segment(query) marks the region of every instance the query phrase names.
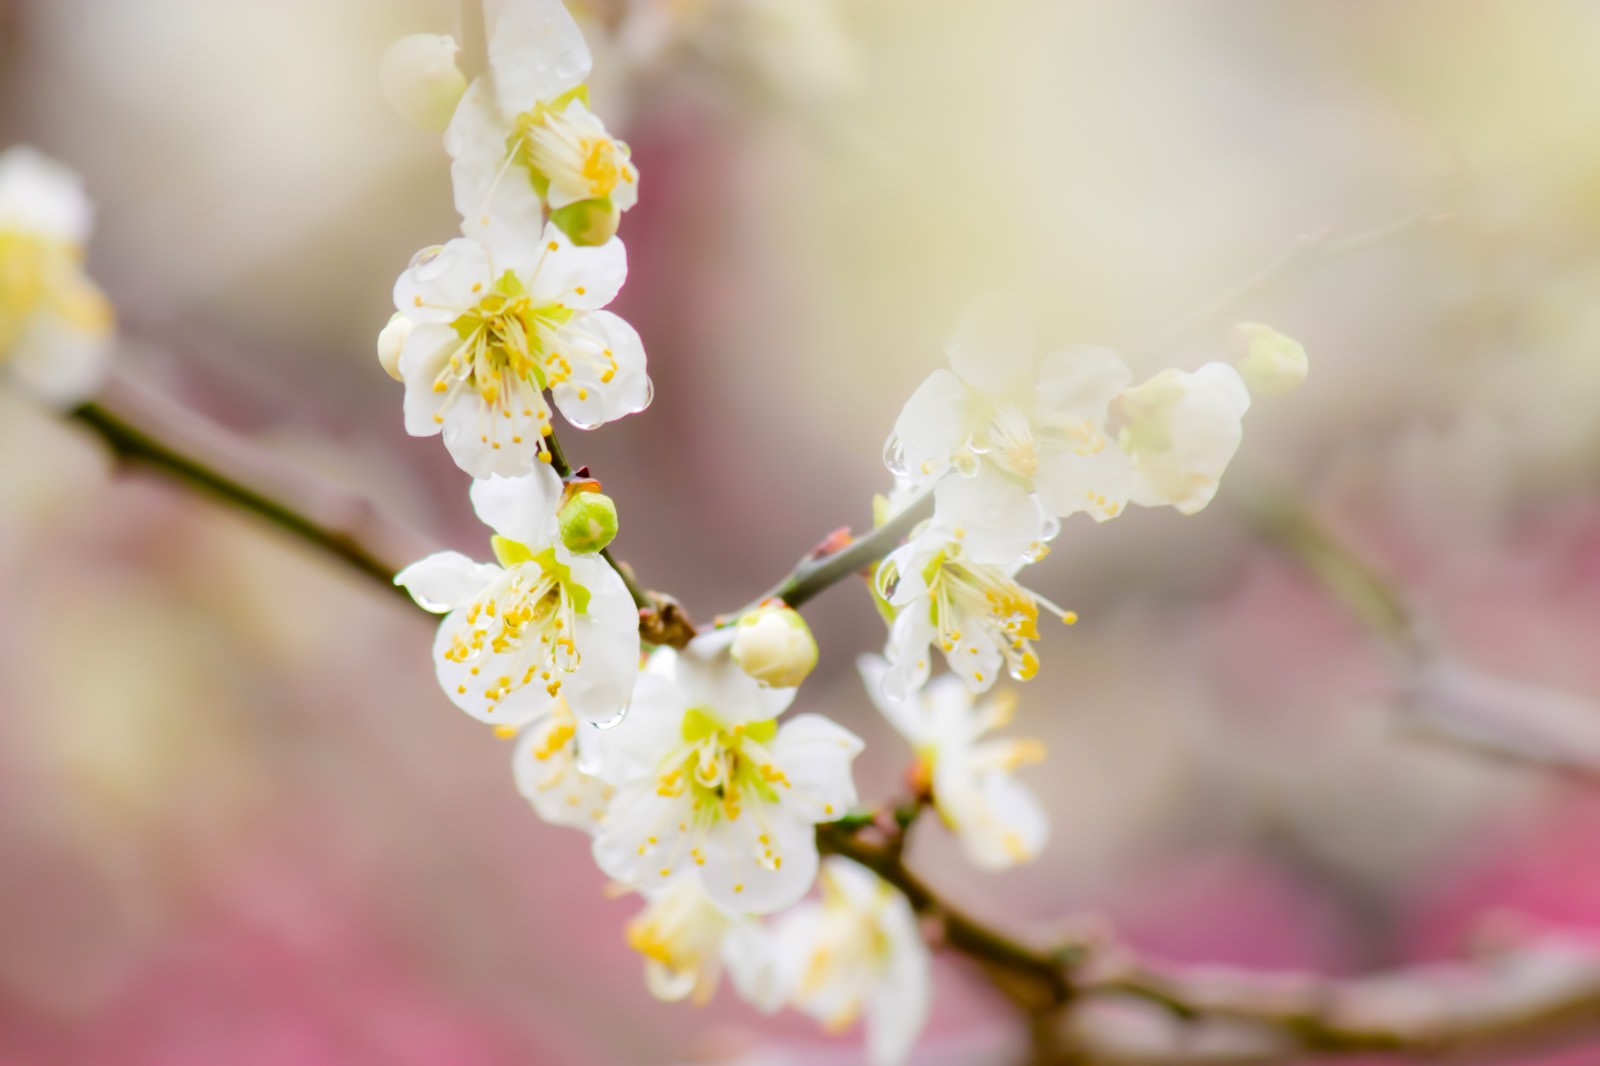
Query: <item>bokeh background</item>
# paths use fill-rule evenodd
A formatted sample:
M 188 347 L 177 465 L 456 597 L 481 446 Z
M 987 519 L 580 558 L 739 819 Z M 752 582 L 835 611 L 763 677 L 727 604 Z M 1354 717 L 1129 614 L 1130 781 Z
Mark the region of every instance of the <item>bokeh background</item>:
M 1054 0 L 615 0 L 588 4 L 598 109 L 629 138 L 642 173 L 642 203 L 624 222 L 632 276 L 617 307 L 645 337 L 658 398 L 648 413 L 566 444 L 622 505 L 621 556 L 703 619 L 747 601 L 833 528 L 867 521 L 885 434 L 970 298 L 998 284 L 1030 294 L 1052 341 L 1113 343 L 1144 371 L 1234 355 L 1227 323 L 1172 329 L 1307 233 L 1357 232 L 1423 212 L 1433 220 L 1361 252 L 1287 273 L 1238 309 L 1305 342 L 1314 366 L 1306 387 L 1256 408 L 1222 497 L 1197 517 L 1138 510 L 1106 526 L 1072 520 L 1033 583 L 1083 616 L 1076 628 L 1048 633 L 1014 731 L 1045 739 L 1051 760 L 1028 775 L 1054 817 L 1044 859 L 1003 877 L 971 872 L 931 824 L 916 838 L 912 860 L 972 908 L 1041 934 L 1096 915 L 1162 958 L 1350 973 L 1457 954 L 1496 921 L 1600 931 L 1600 804 L 1583 787 L 1396 730 L 1394 706 L 1408 683 L 1375 635 L 1248 517 L 1264 499 L 1303 506 L 1388 581 L 1463 664 L 1590 699 L 1600 690 L 1600 4 L 1568 2 L 1070 3 Z M 430 676 L 428 620 L 271 530 L 141 473 L 116 472 L 95 439 L 6 400 L 0 410 L 0 1063 L 13 1064 L 671 1063 L 805 1048 L 806 1061 L 853 1062 L 855 1040 L 829 1043 L 800 1019 L 761 1020 L 725 995 L 703 1012 L 651 1000 L 620 932 L 637 902 L 609 898 L 580 836 L 540 824 L 513 790 L 505 745 L 446 704 Z M 454 30 L 453 4 L 420 0 L 0 0 L 0 144 L 28 141 L 79 168 L 100 208 L 90 267 L 120 308 L 122 372 L 193 406 L 271 451 L 362 492 L 440 542 L 481 554 L 484 537 L 443 448 L 402 434 L 399 390 L 372 357 L 393 280 L 414 250 L 454 233 L 447 165 L 436 137 L 408 127 L 385 107 L 375 69 L 394 36 Z M 810 610 L 824 662 L 799 699 L 869 738 L 857 775 L 868 801 L 892 794 L 907 755 L 864 699 L 852 661 L 883 638 L 866 594 L 852 582 Z M 926 1054 L 991 1062 L 1010 1020 L 959 968 L 942 964 Z M 1600 1062 L 1600 1043 L 1558 1061 Z

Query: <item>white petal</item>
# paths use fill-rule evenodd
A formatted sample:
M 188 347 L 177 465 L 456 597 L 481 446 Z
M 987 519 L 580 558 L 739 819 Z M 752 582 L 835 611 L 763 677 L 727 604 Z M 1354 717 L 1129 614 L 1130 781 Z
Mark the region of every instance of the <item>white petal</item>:
M 506 114 L 519 114 L 580 84 L 588 76 L 593 61 L 581 31 L 560 0 L 496 0 L 497 15 L 492 15 L 488 51 L 500 106 Z
M 619 722 L 586 736 L 583 752 L 586 757 L 593 757 L 596 772 L 606 780 L 620 787 L 648 782 L 653 789 L 663 758 L 681 742 L 683 717 L 690 706 L 678 686 L 669 678 L 647 669 L 636 679 L 628 712 Z
M 92 207 L 79 178 L 74 172 L 29 146 L 19 145 L 0 153 L 0 229 L 20 231 L 81 246 L 88 238 L 92 219 Z
M 1120 515 L 1125 509 L 1136 487 L 1136 478 L 1131 459 L 1115 441 L 1107 441 L 1102 449 L 1092 454 L 1082 456 L 1071 448 L 1046 450 L 1041 456 L 1034 480 L 1037 497 L 1048 513 L 1060 518 L 1084 511 L 1101 522 Z
M 637 610 L 619 575 L 605 562 L 597 557 L 580 557 L 568 560 L 574 578 L 591 593 L 587 613 L 576 618 L 573 635 L 581 657 L 579 667 L 564 680 L 562 691 L 573 711 L 582 720 L 601 724 L 614 721 L 628 708 L 638 675 L 640 644 Z
M 445 653 L 454 646 L 457 637 L 465 637 L 473 627 L 466 621 L 467 609 L 458 609 L 446 615 L 441 624 L 433 646 L 433 657 L 440 686 L 453 704 L 476 720 L 495 726 L 517 727 L 543 712 L 550 699 L 544 687 L 537 683 L 524 685 L 495 700 L 488 699 L 487 691 L 497 687 L 499 678 L 520 675 L 525 668 L 504 654 L 490 654 L 478 657 L 471 665 L 446 658 Z
M 967 612 L 955 613 L 950 620 L 952 627 L 962 635 L 945 653 L 946 662 L 951 672 L 960 678 L 972 693 L 986 692 L 1001 676 L 1005 662 L 1001 643 L 1007 640 L 986 617 Z
M 1242 417 L 1250 405 L 1249 394 L 1235 368 L 1215 361 L 1190 374 L 1169 370 L 1124 395 L 1135 398 L 1149 390 L 1178 388 L 1182 396 L 1166 404 L 1148 420 L 1156 426 L 1157 445 L 1146 445 L 1137 427 L 1131 420 L 1128 433 L 1138 478 L 1133 499 L 1141 505 L 1169 504 L 1182 513 L 1191 514 L 1205 507 L 1215 495 L 1220 478 L 1242 441 Z
M 858 658 L 857 665 L 870 699 L 878 709 L 903 738 L 914 747 L 922 746 L 931 739 L 928 723 L 920 700 L 914 694 L 900 698 L 892 698 L 883 690 L 890 668 L 888 662 L 880 655 L 866 654 Z
M 857 792 L 852 773 L 852 762 L 865 746 L 860 738 L 827 718 L 813 714 L 804 714 L 784 723 L 768 749 L 774 761 L 789 783 L 778 785 L 779 801 L 812 823 L 842 818 L 857 802 Z
M 708 894 L 722 906 L 741 913 L 770 914 L 794 905 L 806 894 L 815 878 L 819 863 L 813 823 L 789 814 L 782 806 L 747 807 L 736 820 L 721 819 L 706 837 L 705 866 L 698 868 Z M 773 869 L 761 860 L 769 847 L 778 861 Z
M 642 341 L 630 325 L 610 312 L 598 311 L 576 318 L 558 337 L 555 343 L 572 367 L 571 375 L 553 385 L 552 392 L 556 405 L 568 422 L 581 429 L 591 429 L 646 409 L 653 396 Z
M 112 336 L 105 330 L 79 328 L 56 314 L 43 310 L 34 315 L 10 355 L 9 370 L 17 384 L 36 399 L 53 408 L 65 409 L 86 401 L 98 390 L 108 370 L 112 347 Z
M 973 477 L 952 476 L 941 481 L 935 490 L 934 528 L 949 531 L 950 538 L 960 545 L 962 558 L 980 564 L 1008 567 L 1025 557 L 1043 541 L 1046 530 L 1044 518 L 1035 499 L 1023 488 L 997 472 L 986 467 Z
M 541 818 L 551 823 L 595 833 L 602 821 L 613 790 L 605 782 L 581 770 L 576 762 L 575 737 L 557 746 L 551 731 L 560 727 L 547 705 L 546 711 L 528 722 L 518 734 L 513 752 L 513 773 L 519 790 L 529 801 Z
M 994 396 L 1016 392 L 1029 386 L 1035 370 L 1036 357 L 1031 319 L 1025 307 L 1012 294 L 988 293 L 970 307 L 946 349 L 952 368 L 965 382 L 981 392 Z
M 450 326 L 435 321 L 415 326 L 406 337 L 398 365 L 405 386 L 404 403 L 404 423 L 408 434 L 419 437 L 435 435 L 441 431 L 444 405 L 447 396 L 435 390 L 434 384 L 445 369 L 451 354 L 461 345 L 460 338 Z
M 930 617 L 928 604 L 919 602 L 906 605 L 900 610 L 891 625 L 884 656 L 890 667 L 884 678 L 884 694 L 891 699 L 905 698 L 925 685 L 931 671 L 930 645 L 936 634 L 936 628 Z
M 722 956 L 730 981 L 743 999 L 764 1013 L 773 1013 L 781 1007 L 788 992 L 773 935 L 761 923 L 754 921 L 733 921 L 723 937 Z
M 544 221 L 542 200 L 533 186 L 527 168 L 511 160 L 508 141 L 514 129 L 500 114 L 487 79 L 475 79 L 460 103 L 445 136 L 445 146 L 452 159 L 451 174 L 455 206 L 462 219 L 462 233 L 485 244 L 501 268 L 531 266 L 543 244 Z
M 495 476 L 514 478 L 548 467 L 538 459 L 541 439 L 539 418 L 520 415 L 521 407 L 511 419 L 484 406 L 475 392 L 460 397 L 446 412 L 441 430 L 442 440 L 456 465 L 475 479 L 484 479 Z
M 537 269 L 530 274 L 527 283 L 530 294 L 540 303 L 560 303 L 575 310 L 585 311 L 603 308 L 615 299 L 626 279 L 628 267 L 625 245 L 616 237 L 599 246 L 576 246 L 555 224 L 549 223 L 543 230 Z
M 395 577 L 394 582 L 405 589 L 420 606 L 429 611 L 443 613 L 467 606 L 503 572 L 498 566 L 477 563 L 459 552 L 447 551 L 429 556 L 405 568 Z
M 1035 409 L 1060 417 L 1083 418 L 1097 425 L 1103 425 L 1111 401 L 1132 382 L 1132 372 L 1112 349 L 1095 346 L 1078 346 L 1050 353 L 1040 362 L 1035 395 Z
M 675 876 L 693 868 L 686 829 L 692 819 L 692 801 L 688 795 L 673 797 L 659 795 L 654 778 L 620 790 L 614 795 L 604 823 L 594 841 L 593 852 L 597 864 L 607 876 L 641 889 L 652 890 L 666 886 Z
M 897 1066 L 908 1061 L 913 1047 L 927 1020 L 931 1001 L 931 956 L 919 933 L 914 916 L 904 898 L 896 894 L 895 900 L 885 907 L 880 923 L 888 942 L 888 964 L 866 1006 L 868 1061 L 874 1066 Z
M 473 506 L 480 520 L 504 537 L 529 546 L 536 551 L 555 540 L 557 513 L 564 491 L 561 479 L 547 464 L 542 464 L 527 474 L 517 477 L 490 477 L 475 481 L 468 492 Z
M 394 296 L 395 308 L 418 322 L 450 322 L 475 306 L 495 279 L 488 249 L 480 242 L 466 238 L 456 238 L 441 246 L 420 251 L 396 282 Z
M 979 868 L 1001 870 L 1036 859 L 1045 846 L 1049 831 L 1048 816 L 1031 790 L 1006 772 L 987 772 L 975 780 L 960 781 L 953 775 L 941 777 L 942 765 L 936 773 L 934 785 L 940 811 L 952 824 L 969 859 Z
M 969 388 L 954 372 L 942 368 L 933 372 L 912 395 L 898 417 L 886 453 L 891 471 L 903 475 L 914 483 L 920 483 L 943 472 L 968 444 L 975 428 Z
M 761 685 L 733 661 L 730 651 L 735 632 L 732 626 L 696 637 L 677 657 L 676 676 L 691 706 L 707 708 L 724 726 L 774 719 L 793 702 L 797 689 L 778 689 Z

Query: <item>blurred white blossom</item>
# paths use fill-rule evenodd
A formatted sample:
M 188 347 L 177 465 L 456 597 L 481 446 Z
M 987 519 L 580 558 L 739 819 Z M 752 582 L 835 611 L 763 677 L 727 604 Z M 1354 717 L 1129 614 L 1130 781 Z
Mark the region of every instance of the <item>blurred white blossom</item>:
M 395 578 L 427 610 L 446 613 L 433 648 L 440 685 L 455 704 L 476 719 L 499 726 L 519 726 L 547 712 L 550 699 L 560 694 L 573 715 L 590 722 L 610 721 L 626 709 L 640 654 L 637 609 L 618 573 L 600 556 L 573 553 L 558 538 L 558 513 L 564 491 L 561 481 L 548 467 L 540 467 L 521 478 L 492 478 L 473 482 L 470 496 L 479 517 L 497 533 L 493 543 L 498 564 L 479 564 L 456 552 L 437 553 L 406 568 Z
M 985 869 L 998 870 L 1038 858 L 1050 831 L 1047 815 L 1034 794 L 1012 776 L 1018 767 L 1043 760 L 1045 747 L 1038 741 L 986 739 L 990 733 L 1011 723 L 1017 700 L 1014 692 L 998 692 L 976 706 L 972 692 L 954 676 L 944 675 L 902 700 L 885 695 L 883 681 L 889 665 L 879 656 L 863 656 L 858 664 L 869 693 L 884 716 L 911 745 L 918 760 L 917 773 L 927 781 L 936 811 L 958 838 L 971 862 Z
M 725 908 L 712 899 L 692 873 L 687 873 L 646 894 L 647 907 L 628 923 L 625 936 L 630 947 L 645 957 L 646 984 L 654 996 L 667 1001 L 689 998 L 696 1005 L 708 1004 L 725 972 L 741 996 L 757 1008 L 770 1013 L 782 1005 L 784 991 L 772 936 L 758 920 Z
M 652 890 L 684 872 L 696 872 L 711 897 L 724 907 L 746 913 L 772 913 L 796 903 L 811 885 L 819 862 L 813 826 L 842 817 L 857 800 L 850 765 L 863 746 L 856 736 L 825 718 L 811 714 L 777 722 L 796 690 L 764 687 L 734 663 L 729 652 L 732 633 L 726 630 L 697 637 L 682 653 L 658 648 L 638 680 L 629 712 L 619 724 L 602 732 L 599 773 L 618 789 L 595 845 L 596 859 L 607 874 L 627 884 Z
M 513 726 L 500 727 L 514 733 L 513 770 L 518 788 L 543 820 L 592 833 L 598 830 L 613 792 L 610 786 L 587 770 L 583 764 L 580 737 L 594 727 L 578 720 L 564 697 L 557 695 L 518 729 Z
M 111 349 L 113 315 L 109 303 L 83 270 L 84 245 L 90 232 L 92 208 L 77 175 L 30 147 L 17 145 L 0 154 L 0 369 L 23 390 L 53 407 L 68 407 L 86 399 L 97 389 L 105 373 Z
M 380 84 L 389 103 L 402 118 L 425 130 L 441 132 L 448 126 L 467 87 L 467 80 L 457 64 L 459 47 L 453 38 L 444 35 L 412 34 L 393 42 L 386 51 L 380 63 Z
M 827 860 L 820 877 L 821 901 L 799 906 L 778 920 L 776 934 L 791 1005 L 819 1020 L 829 1031 L 841 1031 L 863 1018 L 867 1029 L 868 1061 L 874 1066 L 893 1066 L 907 1061 L 927 1018 L 931 993 L 931 959 L 908 901 L 898 891 L 872 873 L 850 861 L 837 857 Z

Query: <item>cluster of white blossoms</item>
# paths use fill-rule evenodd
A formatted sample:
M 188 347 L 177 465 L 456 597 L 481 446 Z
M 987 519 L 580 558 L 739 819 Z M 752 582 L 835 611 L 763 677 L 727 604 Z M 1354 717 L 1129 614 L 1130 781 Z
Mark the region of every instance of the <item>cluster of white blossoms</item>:
M 930 959 L 909 901 L 885 879 L 840 856 L 822 860 L 817 827 L 859 814 L 852 766 L 863 742 L 827 717 L 787 713 L 819 652 L 805 621 L 783 601 L 769 601 L 676 648 L 641 643 L 641 612 L 653 609 L 604 554 L 619 526 L 616 507 L 593 480 L 556 462 L 552 408 L 582 430 L 643 410 L 652 397 L 639 335 L 607 309 L 627 276 L 619 219 L 637 201 L 639 176 L 628 151 L 589 107 L 590 51 L 561 0 L 494 0 L 486 5 L 487 70 L 468 83 L 448 37 L 407 37 L 387 55 L 381 77 L 398 110 L 445 135 L 462 235 L 418 254 L 394 287 L 396 312 L 378 340 L 382 365 L 405 385 L 404 423 L 413 436 L 437 435 L 472 482 L 470 502 L 492 533 L 490 563 L 447 551 L 414 563 L 395 578 L 423 608 L 444 615 L 433 649 L 439 685 L 454 705 L 511 740 L 514 781 L 543 820 L 587 833 L 600 871 L 645 901 L 626 931 L 654 995 L 705 1003 L 723 979 L 762 1011 L 792 1006 L 835 1030 L 864 1019 L 873 1064 L 905 1062 L 929 1012 Z M 1018 584 L 1019 570 L 1044 556 L 1063 519 L 1082 510 L 1103 522 L 1133 503 L 1203 508 L 1237 447 L 1249 394 L 1238 372 L 1219 363 L 1134 384 L 1125 364 L 1106 349 L 1072 349 L 1037 358 L 1021 312 L 995 299 L 977 307 L 949 349 L 952 369 L 936 371 L 907 404 L 886 452 L 897 482 L 888 510 L 931 492 L 935 509 L 878 568 L 873 588 L 891 624 L 886 654 L 859 663 L 871 698 L 913 749 L 914 806 L 931 806 L 980 868 L 999 870 L 1039 856 L 1049 831 L 1045 811 L 1014 773 L 1044 754 L 1039 742 L 995 737 L 1016 706 L 1011 692 L 983 696 L 1003 673 L 1024 681 L 1038 671 L 1038 616 L 1074 617 Z M 1286 388 L 1304 354 L 1271 331 L 1249 334 L 1255 376 Z M 942 650 L 951 672 L 930 682 L 932 646 Z
M 0 153 L 0 376 L 51 407 L 66 408 L 86 400 L 98 387 L 106 373 L 112 342 L 113 315 L 109 303 L 83 270 L 84 247 L 92 222 L 92 209 L 77 175 L 31 148 L 19 145 Z

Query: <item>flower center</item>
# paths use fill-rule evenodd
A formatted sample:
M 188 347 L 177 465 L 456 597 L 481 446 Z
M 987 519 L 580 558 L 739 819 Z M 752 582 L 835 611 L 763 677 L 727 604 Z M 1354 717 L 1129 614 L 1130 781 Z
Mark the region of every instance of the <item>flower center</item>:
M 553 547 L 535 555 L 523 545 L 497 538 L 495 547 L 502 560 L 512 559 L 502 578 L 466 609 L 463 628 L 454 634 L 443 658 L 469 667 L 474 677 L 487 668 L 499 671 L 490 676 L 484 694 L 491 712 L 511 694 L 541 680 L 551 698 L 560 692 L 564 675 L 577 669 L 582 659 L 572 635 L 575 621 L 587 611 L 589 592 L 573 580 L 570 569 L 556 560 Z
M 33 315 L 49 309 L 75 330 L 101 335 L 110 329 L 111 311 L 103 295 L 79 272 L 77 251 L 70 245 L 28 234 L 0 232 L 0 361 L 10 354 Z
M 777 733 L 777 723 L 771 720 L 724 727 L 709 708 L 693 708 L 686 713 L 681 727 L 684 743 L 665 759 L 658 781 L 658 794 L 676 797 L 687 793 L 691 799 L 695 823 L 714 823 L 724 818 L 734 822 L 752 798 L 760 804 L 778 801 L 777 787 L 789 785 L 786 775 L 774 765 L 764 747 Z
M 527 166 L 542 196 L 554 188 L 569 201 L 609 198 L 619 184 L 635 181 L 628 148 L 610 136 L 584 104 L 585 96 L 569 93 L 549 103 L 539 105 L 518 117 L 513 138 L 513 149 Z

